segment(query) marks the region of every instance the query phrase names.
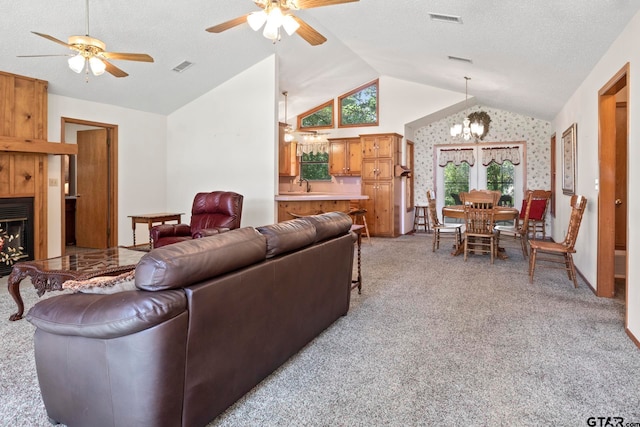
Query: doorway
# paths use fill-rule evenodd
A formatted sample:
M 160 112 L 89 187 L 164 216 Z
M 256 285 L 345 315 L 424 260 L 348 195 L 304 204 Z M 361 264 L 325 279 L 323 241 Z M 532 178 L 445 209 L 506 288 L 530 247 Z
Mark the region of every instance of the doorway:
M 117 246 L 118 229 L 117 224 L 117 175 L 117 125 L 108 124 L 70 118 L 62 118 L 61 141 L 78 143 L 78 156 L 70 156 L 65 160 L 61 173 L 64 204 L 62 208 L 62 249 L 61 254 L 93 249 L 101 249 Z
M 628 194 L 627 188 L 628 176 L 628 110 L 627 105 L 628 93 L 629 63 L 616 73 L 599 92 L 599 164 L 598 231 L 597 276 L 597 296 L 612 298 L 623 291 L 626 299 L 627 291 L 626 275 L 628 262 L 626 258 Z

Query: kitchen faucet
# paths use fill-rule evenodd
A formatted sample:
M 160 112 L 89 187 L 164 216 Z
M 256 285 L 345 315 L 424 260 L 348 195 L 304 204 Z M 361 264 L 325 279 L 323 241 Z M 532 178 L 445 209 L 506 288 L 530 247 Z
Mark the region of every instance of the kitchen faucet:
M 302 186 L 303 181 L 306 182 L 306 192 L 310 192 L 311 188 L 309 180 L 304 178 L 300 178 L 299 181 L 299 186 Z

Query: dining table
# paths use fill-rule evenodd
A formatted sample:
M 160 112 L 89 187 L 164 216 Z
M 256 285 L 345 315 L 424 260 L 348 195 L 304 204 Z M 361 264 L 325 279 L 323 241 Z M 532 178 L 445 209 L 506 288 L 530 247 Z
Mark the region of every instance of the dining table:
M 502 221 L 519 221 L 519 213 L 518 209 L 510 206 L 497 206 L 495 209 L 494 220 L 495 222 Z M 464 211 L 464 205 L 451 205 L 449 206 L 444 206 L 442 209 L 443 222 L 446 222 L 446 218 L 460 219 L 464 220 L 465 216 Z M 461 255 L 464 251 L 464 245 L 462 244 L 456 248 L 455 246 L 452 255 Z M 503 249 L 498 248 L 498 258 L 502 259 L 506 259 L 507 257 Z

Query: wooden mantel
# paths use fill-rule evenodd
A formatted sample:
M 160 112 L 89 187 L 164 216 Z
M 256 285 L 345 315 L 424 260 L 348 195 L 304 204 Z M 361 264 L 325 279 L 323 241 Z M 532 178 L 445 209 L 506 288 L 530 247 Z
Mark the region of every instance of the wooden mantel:
M 58 143 L 38 140 L 30 140 L 7 137 L 0 136 L 0 152 L 9 152 L 32 153 L 60 155 L 77 155 L 77 145 L 75 144 Z

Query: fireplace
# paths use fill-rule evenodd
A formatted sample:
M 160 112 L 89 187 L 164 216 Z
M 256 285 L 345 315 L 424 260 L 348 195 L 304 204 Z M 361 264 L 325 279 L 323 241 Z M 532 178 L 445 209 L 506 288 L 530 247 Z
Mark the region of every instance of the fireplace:
M 34 260 L 34 228 L 33 198 L 29 197 L 23 198 L 6 198 L 0 199 L 0 277 L 10 274 L 13 263 L 20 261 Z

